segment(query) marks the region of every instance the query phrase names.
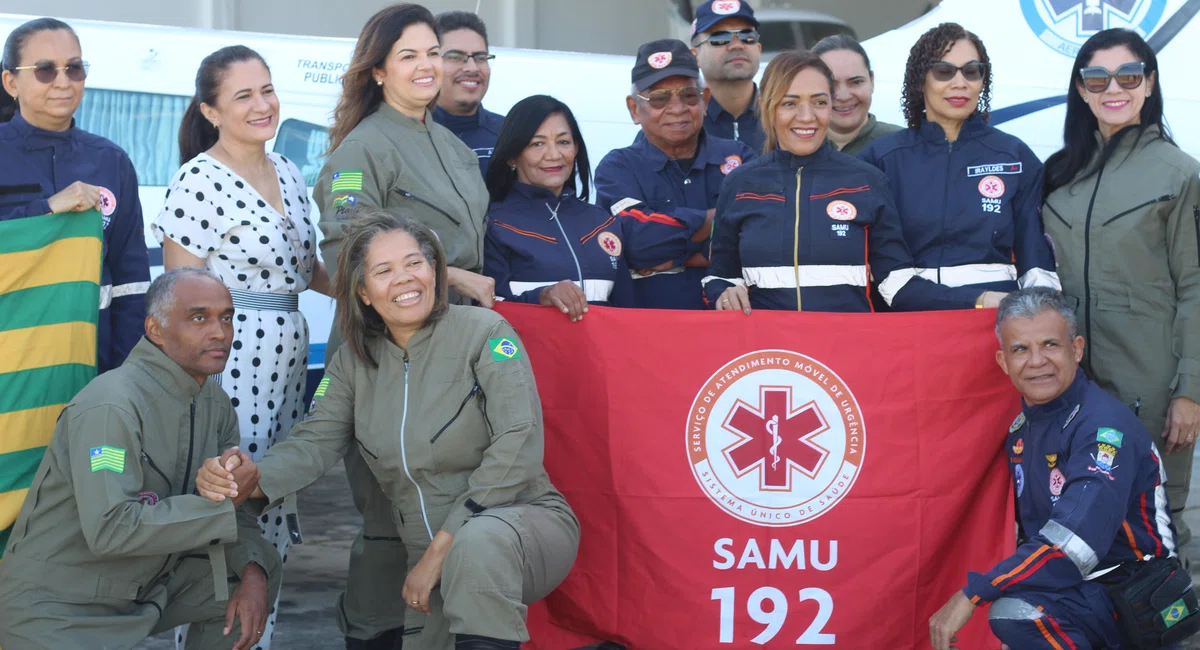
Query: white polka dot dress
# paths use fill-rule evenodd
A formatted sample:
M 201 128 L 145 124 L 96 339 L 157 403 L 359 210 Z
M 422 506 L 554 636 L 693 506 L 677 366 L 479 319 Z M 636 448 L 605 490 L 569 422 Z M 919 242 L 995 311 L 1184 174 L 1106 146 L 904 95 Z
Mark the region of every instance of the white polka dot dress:
M 277 171 L 285 214 L 281 215 L 242 178 L 204 152 L 183 166 L 169 187 L 165 205 L 151 226 L 157 240 L 171 239 L 192 254 L 205 259 L 207 268 L 217 274 L 230 289 L 259 293 L 298 294 L 308 287 L 317 256 L 315 230 L 309 218 L 310 204 L 301 174 L 294 164 L 276 153 L 267 153 Z M 220 380 L 238 414 L 242 449 L 258 460 L 274 442 L 283 439 L 302 414 L 308 351 L 308 327 L 301 312 L 236 309 L 233 350 Z M 264 537 L 273 544 L 286 563 L 289 538 L 280 508 L 264 514 L 259 521 Z M 273 613 L 255 650 L 269 650 L 275 618 Z M 176 646 L 182 648 L 185 632 L 181 627 Z

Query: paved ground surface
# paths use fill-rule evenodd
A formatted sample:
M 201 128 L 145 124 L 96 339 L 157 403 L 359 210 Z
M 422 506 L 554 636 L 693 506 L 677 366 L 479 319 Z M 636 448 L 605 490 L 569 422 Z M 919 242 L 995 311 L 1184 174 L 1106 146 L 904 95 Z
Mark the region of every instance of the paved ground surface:
M 344 588 L 344 575 L 351 541 L 357 532 L 359 519 L 351 503 L 343 469 L 341 464 L 300 494 L 300 504 L 303 514 L 305 544 L 293 547 L 289 554 L 277 629 L 272 648 L 279 650 L 336 650 L 345 646 L 335 624 L 332 605 L 336 596 Z M 1194 531 L 1200 536 L 1200 480 L 1194 482 L 1185 516 Z M 169 632 L 141 643 L 137 650 L 171 650 L 174 646 Z M 1195 540 L 1184 550 L 1197 561 L 1193 564 L 1193 581 L 1200 587 L 1200 540 Z M 1194 638 L 1177 650 L 1200 650 L 1200 638 Z

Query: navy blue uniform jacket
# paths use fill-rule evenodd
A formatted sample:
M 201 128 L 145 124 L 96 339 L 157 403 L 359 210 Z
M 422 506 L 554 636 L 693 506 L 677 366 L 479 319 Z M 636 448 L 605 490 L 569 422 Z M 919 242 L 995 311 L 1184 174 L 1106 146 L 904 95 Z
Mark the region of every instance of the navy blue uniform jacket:
M 1044 286 L 1060 289 L 1051 247 L 1044 235 L 1041 217 L 1043 164 L 1020 139 L 985 124 L 978 115 L 964 122 L 957 140 L 949 143 L 941 126 L 925 119 L 918 129 L 905 129 L 874 141 L 858 157 L 885 172 L 891 185 L 907 242 L 920 276 L 951 287 L 974 286 L 979 290 L 1010 291 L 1031 286 Z
M 596 169 L 597 204 L 608 210 L 622 222 L 625 235 L 625 256 L 631 270 L 646 269 L 671 261 L 674 268 L 646 276 L 633 274 L 636 306 L 644 308 L 703 309 L 705 305 L 701 281 L 706 274 L 704 268 L 684 267 L 684 263 L 695 253 L 707 254 L 707 241 L 695 243 L 690 240 L 706 223 L 707 211 L 715 208 L 725 177 L 740 165 L 755 158 L 754 153 L 742 143 L 709 136 L 701 132 L 695 158 L 690 167 L 684 169 L 644 137 L 638 137 L 631 146 L 610 151 Z
M 0 125 L 0 221 L 51 213 L 48 199 L 78 180 L 108 190 L 116 206 L 104 218 L 103 245 L 98 330 L 98 372 L 102 373 L 120 365 L 143 335 L 145 314 L 144 295 L 149 283 L 149 260 L 143 232 L 143 218 L 139 199 L 136 173 L 128 155 L 114 143 L 73 126 L 64 132 L 51 132 L 31 126 L 18 112 L 11 121 Z
M 582 288 L 590 303 L 626 307 L 633 307 L 632 280 L 622 254 L 621 223 L 603 209 L 580 200 L 565 188 L 559 198 L 544 189 L 517 182 L 504 200 L 490 203 L 490 220 L 486 231 L 484 273 L 495 280 L 495 293 L 506 300 L 538 304 L 543 289 L 564 280 L 573 280 Z
M 480 106 L 476 113 L 470 116 L 456 116 L 437 106 L 432 111 L 433 120 L 450 130 L 477 155 L 481 174 L 485 176 L 505 116 L 488 111 Z
M 911 259 L 903 240 L 886 178 L 879 170 L 833 149 L 826 141 L 814 154 L 799 156 L 777 149 L 732 173 L 726 181 L 717 206 L 708 276 L 703 280 L 708 300 L 714 307 L 721 294 L 732 285 L 748 286 L 752 308 L 844 312 L 872 311 L 868 278 L 873 274 L 884 300 L 901 310 L 972 308 L 979 291 L 943 287 L 915 276 Z
M 742 142 L 756 155 L 761 155 L 764 149 L 765 135 L 758 113 L 758 88 L 755 84 L 753 97 L 749 106 L 741 115 L 736 118 L 722 107 L 713 97 L 709 99 L 704 120 L 704 129 L 710 136 Z
M 1018 517 L 1024 537 L 1015 553 L 985 573 L 970 573 L 964 594 L 974 602 L 994 601 L 1003 596 L 1018 597 L 1027 592 L 1051 592 L 1082 583 L 1088 575 L 1098 579 L 1109 569 L 1145 558 L 1175 555 L 1175 535 L 1164 485 L 1165 473 L 1150 437 L 1132 410 L 1091 382 L 1080 369 L 1066 393 L 1044 405 L 1026 406 L 1010 428 L 1006 443 L 1017 496 Z

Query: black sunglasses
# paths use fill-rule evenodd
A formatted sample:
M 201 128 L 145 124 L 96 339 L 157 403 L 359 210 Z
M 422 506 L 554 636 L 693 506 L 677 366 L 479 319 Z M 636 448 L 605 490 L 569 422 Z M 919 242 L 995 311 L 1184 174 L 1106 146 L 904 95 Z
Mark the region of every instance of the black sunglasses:
M 971 61 L 961 66 L 957 66 L 945 61 L 937 61 L 930 65 L 929 71 L 934 79 L 941 82 L 946 82 L 951 80 L 961 71 L 965 80 L 971 82 L 979 81 L 983 78 L 987 69 L 987 64 L 977 61 Z
M 32 70 L 36 80 L 45 85 L 54 82 L 59 71 L 64 71 L 69 81 L 78 82 L 85 80 L 87 75 L 88 66 L 87 62 L 73 62 L 63 66 L 56 66 L 50 62 L 39 62 L 38 64 L 27 66 L 19 66 L 12 68 L 13 71 Z
M 740 42 L 745 45 L 754 45 L 759 41 L 760 35 L 755 29 L 745 29 L 737 31 L 730 31 L 726 30 L 714 32 L 696 44 L 707 43 L 715 47 L 723 47 L 729 45 L 732 41 L 733 37 L 737 37 Z
M 1112 72 L 1101 66 L 1094 66 L 1082 68 L 1079 72 L 1084 88 L 1091 93 L 1103 93 L 1110 84 L 1111 80 L 1115 79 L 1120 87 L 1126 89 L 1134 89 L 1140 86 L 1144 79 L 1144 62 L 1138 61 L 1124 64 L 1118 67 L 1116 71 Z
M 674 89 L 661 89 L 653 91 L 645 95 L 638 94 L 637 97 L 647 102 L 652 109 L 661 110 L 669 105 L 673 96 L 677 95 L 684 106 L 693 107 L 699 104 L 702 98 L 702 89 L 693 86 Z

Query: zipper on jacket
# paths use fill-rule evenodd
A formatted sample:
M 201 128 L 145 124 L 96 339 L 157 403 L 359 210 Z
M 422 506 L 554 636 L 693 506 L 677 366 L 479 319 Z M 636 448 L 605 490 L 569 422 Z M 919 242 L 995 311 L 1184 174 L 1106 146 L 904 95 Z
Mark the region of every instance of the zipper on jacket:
M 739 135 L 739 126 L 736 117 L 733 122 L 733 140 L 740 140 Z
M 798 250 L 800 234 L 800 225 L 801 209 L 800 205 L 801 199 L 802 174 L 803 166 L 797 168 L 796 179 L 795 204 L 794 243 L 793 244 L 793 264 L 796 286 L 797 311 L 802 311 L 800 274 L 798 260 Z
M 359 446 L 361 450 L 372 458 L 378 460 L 378 456 L 372 452 L 356 437 L 355 439 Z
M 398 189 L 398 193 L 405 197 L 423 204 L 437 211 L 445 216 L 457 226 L 461 226 L 461 222 L 456 219 L 447 212 L 439 207 L 423 199 L 404 189 Z
M 1102 227 L 1110 224 L 1118 219 L 1144 207 L 1150 205 L 1167 201 L 1174 199 L 1176 195 L 1166 194 L 1133 207 L 1120 213 L 1109 219 L 1102 224 Z
M 193 460 L 194 446 L 195 424 L 196 405 L 194 397 L 189 407 L 190 413 L 189 436 L 189 443 L 188 452 L 183 481 L 183 488 L 181 494 L 188 495 L 188 482 Z
M 416 489 L 424 524 L 430 539 L 434 536 L 430 526 L 421 488 L 412 476 L 407 463 L 405 439 L 405 428 L 409 403 L 409 359 L 406 353 L 404 361 L 405 376 L 404 381 L 403 410 L 400 428 L 400 446 L 403 466 L 405 474 Z
M 144 450 L 140 454 L 142 459 L 159 475 L 160 475 L 167 484 L 169 493 L 173 492 L 173 486 L 171 481 L 165 473 L 159 468 L 148 454 Z
M 558 217 L 558 210 L 561 206 L 561 200 L 555 208 L 550 208 L 548 203 L 545 204 L 552 216 L 551 219 L 556 223 L 573 258 L 577 271 L 579 277 L 580 289 L 584 291 L 584 278 L 577 255 L 572 246 L 570 240 L 565 231 Z
M 1196 228 L 1196 232 L 1198 256 L 1198 266 L 1200 266 L 1200 206 L 1193 205 L 1193 212 Z
M 1091 296 L 1090 273 L 1091 235 L 1091 224 L 1095 202 L 1101 182 L 1104 168 L 1102 165 L 1097 172 L 1096 182 L 1088 206 L 1085 221 L 1085 245 L 1084 268 L 1085 310 L 1085 337 L 1089 343 L 1085 360 L 1088 375 L 1094 377 L 1095 373 L 1091 360 L 1095 353 L 1095 343 L 1091 331 Z
M 941 212 L 942 224 L 941 222 L 940 239 L 941 241 L 938 252 L 937 273 L 937 283 L 942 284 L 941 271 L 944 265 L 944 255 L 946 246 L 947 218 L 947 214 L 949 206 L 949 191 L 953 170 L 952 163 L 953 165 L 952 157 L 954 141 L 947 141 L 948 145 L 947 161 L 943 199 L 943 206 Z
M 453 417 L 440 428 L 437 432 L 430 440 L 432 444 L 442 435 L 451 424 L 456 421 L 471 398 L 480 392 L 481 388 L 477 382 L 476 382 L 461 403 Z

